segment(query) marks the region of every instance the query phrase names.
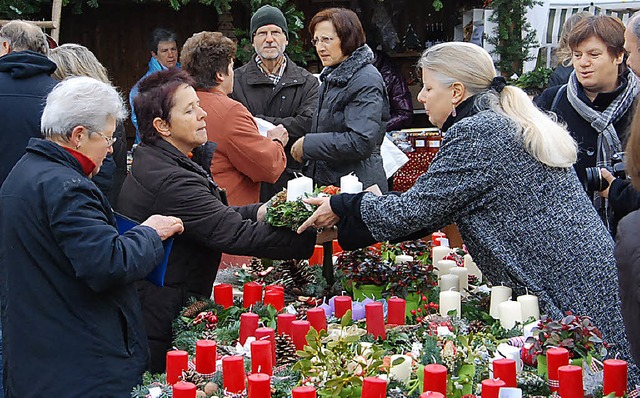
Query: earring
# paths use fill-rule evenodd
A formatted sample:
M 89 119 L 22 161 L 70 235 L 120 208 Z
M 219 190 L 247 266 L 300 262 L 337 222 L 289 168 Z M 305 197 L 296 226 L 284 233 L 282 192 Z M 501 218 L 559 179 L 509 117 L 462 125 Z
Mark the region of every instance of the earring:
M 457 116 L 456 109 L 455 105 L 453 105 L 453 107 L 451 115 L 455 118 Z

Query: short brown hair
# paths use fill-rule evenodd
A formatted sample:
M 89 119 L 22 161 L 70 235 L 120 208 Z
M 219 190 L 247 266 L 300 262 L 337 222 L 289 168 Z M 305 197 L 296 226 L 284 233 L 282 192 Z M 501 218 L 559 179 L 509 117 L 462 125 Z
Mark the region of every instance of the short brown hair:
M 366 43 L 366 36 L 361 23 L 357 15 L 351 10 L 343 8 L 330 8 L 318 12 L 311 20 L 309 27 L 309 32 L 313 37 L 316 25 L 321 22 L 326 21 L 330 21 L 336 31 L 341 43 L 341 50 L 344 55 L 349 56 L 358 48 L 362 46 Z
M 195 88 L 205 90 L 217 86 L 216 73 L 227 74 L 229 65 L 235 57 L 237 48 L 236 44 L 230 39 L 219 32 L 212 32 L 204 31 L 195 34 L 186 41 L 182 49 L 180 58 L 184 69 L 191 74 L 196 83 Z
M 616 57 L 625 52 L 624 47 L 624 38 L 625 26 L 618 18 L 606 15 L 600 15 L 596 16 L 590 16 L 582 20 L 575 25 L 568 39 L 569 46 L 573 51 L 583 41 L 595 36 L 600 39 L 606 44 L 608 51 L 611 56 Z

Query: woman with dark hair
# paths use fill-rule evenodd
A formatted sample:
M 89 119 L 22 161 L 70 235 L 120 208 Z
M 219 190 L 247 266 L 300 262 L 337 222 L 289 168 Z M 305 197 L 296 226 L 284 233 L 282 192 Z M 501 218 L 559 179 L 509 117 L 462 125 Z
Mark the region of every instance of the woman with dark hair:
M 610 207 L 619 198 L 609 195 L 610 204 L 589 185 L 587 175 L 587 168 L 610 166 L 613 153 L 622 152 L 622 143 L 631 118 L 632 105 L 640 90 L 637 77 L 626 68 L 623 62 L 624 54 L 624 37 L 625 27 L 619 19 L 605 15 L 587 17 L 575 25 L 568 39 L 569 46 L 572 50 L 574 71 L 571 75 L 567 84 L 546 89 L 535 102 L 540 108 L 556 113 L 560 119 L 566 123 L 568 129 L 579 144 L 578 160 L 574 167 L 580 180 L 591 198 L 603 221 L 614 234 L 617 221 L 615 214 L 611 214 Z
M 151 372 L 164 372 L 166 351 L 171 348 L 172 333 L 171 323 L 190 297 L 203 298 L 210 297 L 222 253 L 256 256 L 274 259 L 310 258 L 317 239 L 331 239 L 329 235 L 318 235 L 314 232 L 299 236 L 287 229 L 274 228 L 263 222 L 266 211 L 266 205 L 255 204 L 239 207 L 227 207 L 225 197 L 208 173 L 214 143 L 207 142 L 206 112 L 202 108 L 193 86 L 196 82 L 184 71 L 173 68 L 150 75 L 141 81 L 135 102 L 142 142 L 136 149 L 130 174 L 126 178 L 120 197 L 121 212 L 136 221 L 161 210 L 167 214 L 178 216 L 184 221 L 184 233 L 175 239 L 169 260 L 164 288 L 142 281 L 138 286 L 151 352 Z M 206 155 L 194 154 L 193 159 L 204 159 L 200 165 L 189 157 L 197 149 Z
M 382 76 L 372 64 L 373 52 L 365 43 L 366 37 L 359 19 L 353 11 L 341 8 L 331 8 L 319 12 L 312 18 L 309 29 L 317 52 L 324 67 L 320 77 L 319 108 L 312 121 L 311 132 L 298 140 L 292 146 L 291 153 L 294 159 L 300 162 L 306 161 L 305 172 L 318 185 L 338 185 L 341 177 L 353 172 L 366 187 L 377 184 L 384 193 L 388 189 L 380 149 L 385 133 L 386 123 L 389 118 L 389 103 Z

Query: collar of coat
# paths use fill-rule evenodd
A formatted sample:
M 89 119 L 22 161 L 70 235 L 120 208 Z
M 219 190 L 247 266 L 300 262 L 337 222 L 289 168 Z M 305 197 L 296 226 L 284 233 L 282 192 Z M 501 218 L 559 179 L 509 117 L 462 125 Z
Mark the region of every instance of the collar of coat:
M 325 67 L 320 75 L 320 79 L 322 82 L 326 81 L 339 86 L 345 86 L 355 73 L 363 67 L 372 62 L 374 56 L 372 51 L 369 46 L 365 44 L 357 49 L 345 60 L 336 66 Z
M 153 146 L 155 146 L 167 153 L 177 164 L 186 169 L 190 170 L 199 174 L 206 178 L 211 178 L 209 169 L 213 154 L 217 145 L 216 143 L 208 141 L 204 144 L 196 148 L 192 151 L 193 155 L 192 159 L 180 152 L 175 146 L 160 137 Z
M 281 82 L 288 84 L 302 84 L 305 79 L 300 67 L 296 64 L 285 54 L 286 61 L 285 62 L 285 69 L 281 78 Z M 255 61 L 249 61 L 247 65 L 246 73 L 244 77 L 246 79 L 246 83 L 250 85 L 255 85 L 264 84 L 273 85 L 273 82 L 266 76 L 258 66 Z

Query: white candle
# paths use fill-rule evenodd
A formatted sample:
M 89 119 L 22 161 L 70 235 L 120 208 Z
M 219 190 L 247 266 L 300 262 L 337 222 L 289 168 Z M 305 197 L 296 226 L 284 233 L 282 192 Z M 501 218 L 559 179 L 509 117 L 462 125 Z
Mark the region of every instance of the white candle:
M 445 246 L 434 246 L 432 250 L 432 265 L 433 263 L 435 267 L 436 266 L 438 261 L 442 260 L 445 257 L 449 255 L 450 249 L 449 247 Z
M 514 301 L 508 300 L 510 301 L 505 301 L 498 304 L 499 319 L 503 328 L 509 330 L 513 328 L 516 323 L 522 323 L 522 306 L 520 302 Z
M 351 193 L 353 194 L 362 192 L 363 184 L 359 181 L 357 176 L 350 174 L 340 177 L 340 187 L 341 193 Z
M 532 317 L 536 320 L 539 320 L 540 316 L 539 309 L 539 302 L 538 297 L 534 295 L 527 294 L 523 295 L 517 297 L 517 301 L 521 303 L 522 307 L 522 317 L 524 321 L 525 321 Z
M 472 258 L 470 254 L 465 254 L 464 257 L 464 267 L 468 269 L 468 275 L 472 275 L 476 276 L 480 281 L 482 278 L 482 274 L 481 272 Z
M 392 355 L 390 359 L 392 364 L 390 370 L 390 378 L 400 381 L 405 383 L 409 381 L 411 375 L 412 365 L 412 360 L 410 356 L 404 355 Z M 403 358 L 404 360 L 396 365 L 393 365 L 394 362 L 400 358 Z
M 456 262 L 452 260 L 440 260 L 436 262 L 437 274 L 440 277 L 449 274 L 451 269 L 457 266 Z
M 457 267 L 457 266 L 450 269 L 450 274 L 455 275 L 459 277 L 458 291 L 459 291 L 464 294 L 468 288 L 468 269 L 465 267 Z
M 447 313 L 452 310 L 456 310 L 456 317 L 461 317 L 461 293 L 454 291 L 441 291 L 439 294 L 439 311 L 441 316 L 447 316 Z
M 498 305 L 501 303 L 510 299 L 512 294 L 512 289 L 508 287 L 502 286 L 495 286 L 491 288 L 490 305 L 490 315 L 495 319 L 499 319 Z
M 408 255 L 397 255 L 395 259 L 395 264 L 398 264 L 405 263 L 413 261 L 413 257 Z
M 303 176 L 287 181 L 287 201 L 296 201 L 298 198 L 306 196 L 304 195 L 313 193 L 313 180 L 308 177 Z
M 458 275 L 448 274 L 444 274 L 446 275 L 442 275 L 439 279 L 439 283 L 440 291 L 446 291 L 453 290 L 458 291 L 459 289 L 459 279 Z
M 518 347 L 512 346 L 507 343 L 500 343 L 496 348 L 496 359 L 506 358 L 509 359 L 513 359 L 516 363 L 516 369 L 519 373 L 523 368 L 523 364 L 521 356 L 521 349 Z

